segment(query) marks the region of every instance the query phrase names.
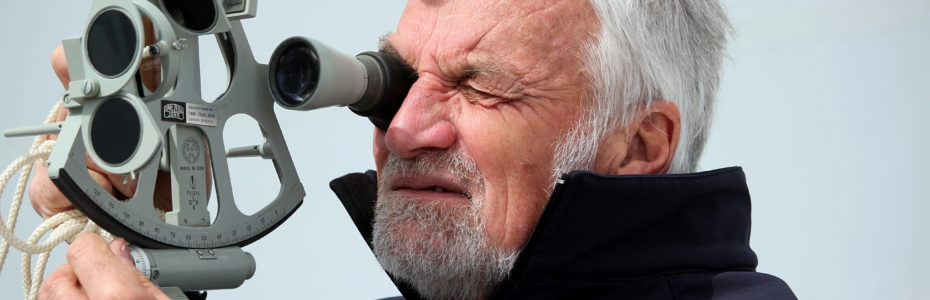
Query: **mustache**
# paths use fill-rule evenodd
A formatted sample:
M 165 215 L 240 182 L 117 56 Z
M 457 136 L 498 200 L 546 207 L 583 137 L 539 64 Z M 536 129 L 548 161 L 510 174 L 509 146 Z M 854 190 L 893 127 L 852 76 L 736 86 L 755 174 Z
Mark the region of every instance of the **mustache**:
M 451 178 L 458 185 L 462 187 L 469 198 L 483 192 L 483 179 L 473 159 L 460 148 L 454 150 L 426 152 L 413 158 L 400 158 L 390 153 L 380 175 L 382 180 L 379 180 L 379 189 L 385 190 L 392 185 L 394 178 L 401 177 L 434 176 L 440 176 Z
M 409 283 L 425 296 L 432 299 L 472 299 L 486 293 L 498 283 L 503 281 L 512 268 L 517 252 L 501 250 L 493 244 L 487 234 L 481 212 L 485 203 L 484 181 L 472 158 L 460 150 L 426 152 L 414 158 L 402 159 L 390 154 L 379 173 L 379 188 L 372 234 L 372 246 L 375 254 L 384 269 L 401 281 Z M 401 194 L 389 192 L 395 179 L 416 176 L 438 176 L 455 183 L 471 200 L 466 205 L 444 206 L 431 202 L 414 201 Z

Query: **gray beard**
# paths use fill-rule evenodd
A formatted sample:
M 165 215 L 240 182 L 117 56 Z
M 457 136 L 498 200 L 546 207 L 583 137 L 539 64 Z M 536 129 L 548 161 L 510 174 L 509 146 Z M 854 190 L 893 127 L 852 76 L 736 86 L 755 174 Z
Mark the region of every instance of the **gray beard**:
M 562 134 L 555 148 L 552 163 L 553 167 L 551 185 L 549 189 L 550 193 L 554 188 L 556 183 L 561 175 L 576 170 L 592 170 L 594 166 L 601 137 L 605 133 L 594 129 L 604 127 L 597 124 L 594 117 L 588 117 L 576 122 L 571 129 Z
M 379 185 L 372 242 L 375 254 L 384 269 L 398 280 L 408 283 L 423 296 L 430 299 L 474 299 L 487 297 L 498 284 L 506 279 L 512 268 L 519 250 L 504 250 L 492 244 L 485 230 L 485 222 L 480 214 L 486 202 L 482 178 L 471 158 L 459 150 L 453 151 L 425 153 L 415 159 L 403 160 L 391 155 L 383 168 Z M 471 201 L 468 205 L 454 206 L 441 206 L 434 203 L 420 201 L 388 192 L 387 179 L 398 174 L 409 176 L 432 174 L 446 172 L 456 178 Z
M 485 221 L 480 214 L 486 202 L 484 184 L 473 160 L 460 150 L 426 153 L 414 159 L 402 160 L 391 154 L 382 171 L 378 192 L 373 235 L 373 246 L 375 254 L 384 269 L 398 280 L 408 283 L 423 296 L 430 299 L 472 299 L 487 298 L 496 286 L 507 278 L 521 249 L 507 251 L 494 246 L 490 241 L 485 229 Z M 471 200 L 469 205 L 450 208 L 408 199 L 388 192 L 387 179 L 398 174 L 410 175 L 423 175 L 437 172 L 446 172 L 457 180 Z M 580 121 L 562 135 L 557 143 L 552 161 L 552 183 L 547 192 L 551 192 L 560 175 L 573 170 L 588 170 L 593 166 L 599 143 L 599 132 L 591 129 L 598 127 L 592 122 Z

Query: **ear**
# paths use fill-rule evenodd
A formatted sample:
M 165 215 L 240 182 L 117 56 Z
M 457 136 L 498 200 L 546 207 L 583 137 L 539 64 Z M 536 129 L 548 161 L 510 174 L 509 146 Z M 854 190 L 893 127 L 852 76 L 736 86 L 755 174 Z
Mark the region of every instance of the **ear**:
M 681 118 L 677 105 L 668 101 L 658 100 L 653 102 L 649 108 L 643 111 L 637 119 L 625 131 L 625 141 L 616 144 L 624 144 L 623 146 L 614 148 L 622 151 L 614 151 L 615 159 L 612 159 L 606 170 L 607 174 L 661 174 L 667 172 L 674 154 L 677 148 L 681 127 Z M 623 156 L 622 160 L 616 159 Z

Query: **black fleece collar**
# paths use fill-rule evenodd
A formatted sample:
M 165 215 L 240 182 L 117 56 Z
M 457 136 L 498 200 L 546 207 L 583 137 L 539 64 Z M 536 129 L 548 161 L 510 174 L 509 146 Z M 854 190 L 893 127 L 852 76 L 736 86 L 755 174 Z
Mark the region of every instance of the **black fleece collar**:
M 544 211 L 537 226 L 519 257 L 508 281 L 500 286 L 492 298 L 518 297 L 524 291 L 552 288 L 553 277 L 562 285 L 608 280 L 633 280 L 675 273 L 707 271 L 754 271 L 757 264 L 756 256 L 749 246 L 750 224 L 750 199 L 743 171 L 739 166 L 700 173 L 663 175 L 607 175 L 578 171 L 563 175 Z M 377 185 L 374 172 L 348 174 L 331 182 L 331 187 L 343 203 L 360 232 L 370 246 Z M 406 299 L 420 298 L 402 282 L 397 285 Z

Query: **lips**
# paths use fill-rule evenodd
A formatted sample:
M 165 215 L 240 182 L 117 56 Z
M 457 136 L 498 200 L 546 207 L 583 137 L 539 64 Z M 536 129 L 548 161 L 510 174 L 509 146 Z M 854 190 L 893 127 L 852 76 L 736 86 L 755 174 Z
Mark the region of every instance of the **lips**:
M 427 176 L 419 176 L 401 177 L 389 179 L 391 190 L 409 194 L 421 197 L 432 198 L 443 198 L 450 197 L 470 199 L 470 195 L 466 193 L 462 185 L 447 177 L 425 175 Z
M 459 193 L 439 186 L 433 186 L 425 189 L 420 189 L 423 190 L 438 192 L 443 193 L 447 192 L 457 193 Z

